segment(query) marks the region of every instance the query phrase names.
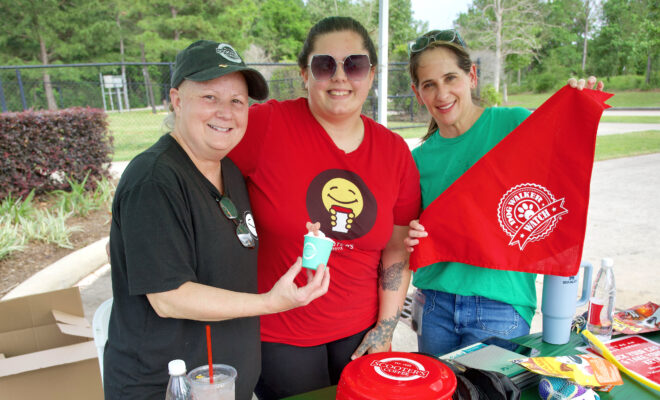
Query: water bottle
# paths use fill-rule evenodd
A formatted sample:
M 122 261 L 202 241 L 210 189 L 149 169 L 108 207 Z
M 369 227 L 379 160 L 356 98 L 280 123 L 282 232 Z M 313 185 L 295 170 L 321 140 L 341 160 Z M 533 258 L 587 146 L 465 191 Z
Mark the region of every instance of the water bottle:
M 186 366 L 184 361 L 179 359 L 168 362 L 168 368 L 170 377 L 166 393 L 165 400 L 192 400 L 193 398 L 190 384 L 186 375 Z
M 603 258 L 601 262 L 601 267 L 597 275 L 593 288 L 589 304 L 587 329 L 598 338 L 601 342 L 610 340 L 612 335 L 614 308 L 616 292 L 615 279 L 613 271 L 613 260 L 610 258 Z

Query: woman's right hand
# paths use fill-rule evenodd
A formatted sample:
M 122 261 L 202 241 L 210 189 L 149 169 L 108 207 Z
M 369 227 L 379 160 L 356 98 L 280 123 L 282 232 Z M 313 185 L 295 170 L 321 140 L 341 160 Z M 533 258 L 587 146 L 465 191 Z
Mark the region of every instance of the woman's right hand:
M 414 246 L 419 243 L 419 238 L 428 236 L 428 232 L 426 232 L 424 227 L 419 223 L 419 220 L 412 220 L 409 225 L 408 237 L 404 239 L 404 243 L 408 252 L 414 252 Z
M 602 91 L 604 87 L 603 81 L 598 81 L 595 76 L 591 76 L 587 79 L 582 79 L 570 78 L 567 83 L 570 87 L 575 88 L 579 90 L 583 90 L 584 88 L 591 89 L 599 91 Z
M 281 312 L 308 304 L 328 291 L 330 279 L 330 271 L 324 264 L 320 264 L 315 273 L 308 269 L 306 269 L 308 280 L 307 285 L 299 288 L 294 281 L 296 277 L 302 269 L 302 260 L 299 256 L 296 261 L 289 269 L 275 284 L 272 288 L 266 295 L 266 304 L 269 310 L 273 313 Z

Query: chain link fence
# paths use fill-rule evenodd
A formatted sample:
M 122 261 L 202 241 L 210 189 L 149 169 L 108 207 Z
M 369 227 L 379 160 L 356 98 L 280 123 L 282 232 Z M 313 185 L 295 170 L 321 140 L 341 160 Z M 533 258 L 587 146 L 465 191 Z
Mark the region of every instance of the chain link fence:
M 129 160 L 156 141 L 162 135 L 170 130 L 164 123 L 169 109 L 170 78 L 173 68 L 173 63 L 100 63 L 96 64 L 75 64 L 44 66 L 0 66 L 0 112 L 18 112 L 29 109 L 40 110 L 54 106 L 59 109 L 75 107 L 91 107 L 105 110 L 108 114 L 109 132 L 113 139 L 113 161 Z M 389 65 L 388 88 L 388 126 L 399 133 L 408 132 L 416 136 L 416 130 L 406 128 L 420 128 L 425 126 L 429 118 L 428 113 L 418 105 L 412 92 L 405 63 L 394 63 Z M 289 63 L 247 64 L 260 71 L 269 83 L 270 99 L 284 100 L 307 96 L 297 64 Z M 377 121 L 378 117 L 377 79 L 363 107 L 362 113 Z
M 170 79 L 173 63 L 99 63 L 95 64 L 80 64 L 12 66 L 0 66 L 0 107 L 2 112 L 16 112 L 29 109 L 35 110 L 52 108 L 89 107 L 105 109 L 108 113 L 149 110 L 153 113 L 167 110 L 169 99 Z M 389 65 L 388 87 L 388 121 L 423 121 L 426 115 L 420 112 L 412 93 L 405 63 L 393 63 Z M 306 95 L 298 65 L 291 63 L 247 64 L 260 71 L 269 82 L 271 99 L 286 100 Z M 378 84 L 377 77 L 362 112 L 373 119 L 377 119 L 377 101 L 376 90 Z

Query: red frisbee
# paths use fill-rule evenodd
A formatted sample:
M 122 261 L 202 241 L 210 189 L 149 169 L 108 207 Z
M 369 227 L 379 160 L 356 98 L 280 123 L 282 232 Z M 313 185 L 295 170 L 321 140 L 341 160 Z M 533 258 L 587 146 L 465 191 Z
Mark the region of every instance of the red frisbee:
M 386 399 L 396 400 L 411 399 L 419 400 L 426 399 L 450 399 L 456 388 L 456 378 L 451 369 L 435 358 L 420 354 L 400 352 L 385 352 L 365 355 L 349 363 L 342 372 L 337 389 L 336 400 L 363 400 Z

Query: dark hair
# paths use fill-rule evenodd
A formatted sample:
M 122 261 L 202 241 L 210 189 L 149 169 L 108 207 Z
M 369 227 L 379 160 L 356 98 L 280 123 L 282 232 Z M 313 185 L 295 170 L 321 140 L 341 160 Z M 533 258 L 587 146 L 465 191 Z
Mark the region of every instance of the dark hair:
M 377 65 L 378 62 L 376 49 L 367 31 L 361 23 L 351 17 L 337 16 L 332 16 L 324 18 L 314 25 L 310 30 L 305 41 L 302 49 L 298 56 L 298 64 L 301 69 L 307 68 L 308 59 L 310 54 L 314 48 L 315 42 L 318 36 L 328 33 L 346 31 L 351 31 L 356 33 L 361 36 L 364 48 L 368 51 L 370 61 L 372 65 Z
M 466 73 L 469 74 L 473 63 L 467 50 L 461 46 L 450 42 L 438 41 L 429 43 L 422 51 L 410 53 L 408 69 L 412 82 L 417 88 L 419 84 L 419 78 L 417 74 L 417 70 L 419 66 L 420 55 L 429 50 L 442 47 L 452 51 L 456 57 L 457 66 Z M 427 132 L 421 140 L 425 141 L 430 138 L 435 131 L 438 130 L 438 126 L 435 120 L 431 117 Z

